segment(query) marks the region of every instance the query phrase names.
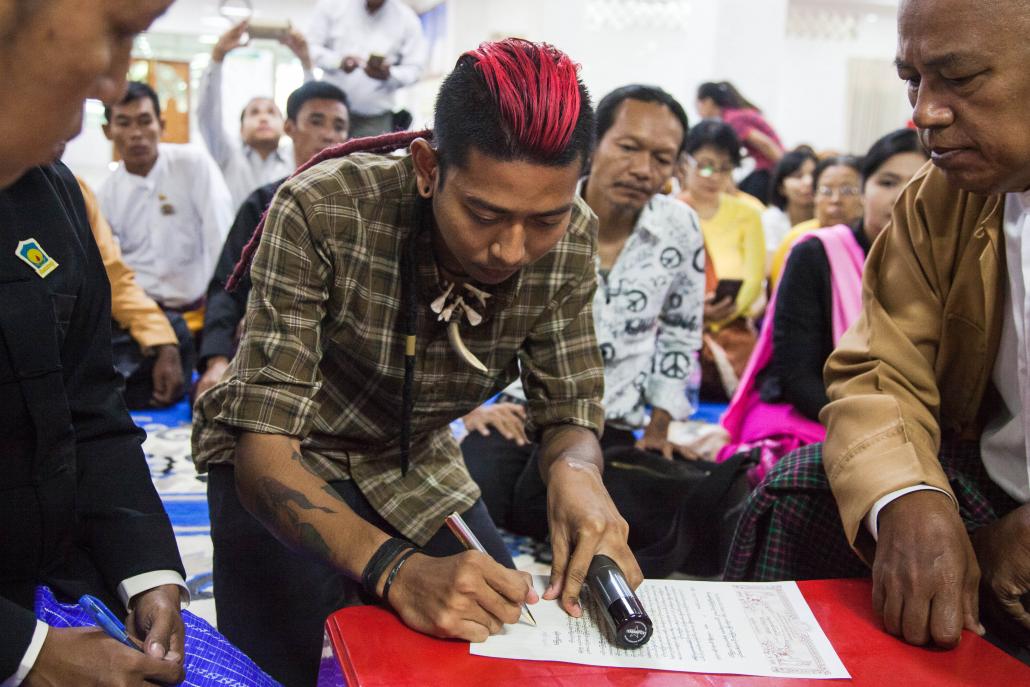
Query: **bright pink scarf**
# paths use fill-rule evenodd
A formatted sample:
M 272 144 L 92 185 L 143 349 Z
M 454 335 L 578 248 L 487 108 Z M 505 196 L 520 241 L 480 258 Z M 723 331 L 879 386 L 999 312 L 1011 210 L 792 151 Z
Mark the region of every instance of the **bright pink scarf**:
M 758 465 L 752 470 L 751 477 L 756 484 L 780 458 L 796 448 L 825 440 L 825 429 L 821 424 L 808 419 L 788 403 L 766 403 L 761 399 L 756 382 L 757 377 L 770 361 L 773 350 L 773 331 L 777 292 L 770 300 L 755 348 L 732 400 L 721 421 L 730 436 L 730 443 L 718 452 L 717 460 L 722 461 L 739 452 L 759 448 L 761 453 Z M 791 245 L 791 250 L 806 238 L 815 237 L 821 240 L 827 256 L 831 274 L 833 343 L 837 344 L 844 333 L 857 317 L 861 308 L 861 285 L 865 254 L 848 225 L 837 226 L 803 234 Z

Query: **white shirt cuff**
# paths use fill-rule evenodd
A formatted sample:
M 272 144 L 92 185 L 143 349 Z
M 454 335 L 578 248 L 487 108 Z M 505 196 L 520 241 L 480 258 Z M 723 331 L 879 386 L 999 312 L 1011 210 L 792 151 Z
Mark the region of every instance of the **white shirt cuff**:
M 23 656 L 16 672 L 1 683 L 0 687 L 17 687 L 22 683 L 34 666 L 48 633 L 49 626 L 38 620 L 32 637 L 30 643 Z
M 867 516 L 865 523 L 868 530 L 875 541 L 878 541 L 878 517 L 883 508 L 893 501 L 900 497 L 916 491 L 927 490 L 932 490 L 947 494 L 944 490 L 924 484 L 920 484 L 900 489 L 889 493 L 879 499 L 874 503 Z
M 180 609 L 188 607 L 190 602 L 190 594 L 187 586 L 181 575 L 177 572 L 172 570 L 159 570 L 140 574 L 126 579 L 119 584 L 117 592 L 120 599 L 127 610 L 131 610 L 129 606 L 131 600 L 137 595 L 163 585 L 172 584 L 180 587 Z

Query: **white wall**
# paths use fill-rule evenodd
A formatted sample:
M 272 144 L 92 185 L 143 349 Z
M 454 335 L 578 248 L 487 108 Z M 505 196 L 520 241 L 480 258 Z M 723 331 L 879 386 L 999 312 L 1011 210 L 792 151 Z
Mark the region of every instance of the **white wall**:
M 701 81 L 729 79 L 763 109 L 789 147 L 805 141 L 819 148 L 848 149 L 849 137 L 847 101 L 849 59 L 881 58 L 885 70 L 895 51 L 895 0 L 681 0 L 689 12 L 683 25 L 618 27 L 597 20 L 597 6 L 624 7 L 637 0 L 448 0 L 448 66 L 464 51 L 483 41 L 513 35 L 549 42 L 566 51 L 583 66 L 583 78 L 596 100 L 614 88 L 632 82 L 655 83 L 679 98 L 695 122 L 694 95 Z M 168 13 L 155 23 L 151 34 L 188 34 L 209 44 L 227 25 L 217 17 L 218 0 L 177 0 Z M 111 150 L 98 132 L 95 114 L 88 125 L 93 128 L 69 147 L 66 159 L 85 168 L 90 181 L 102 179 Z M 848 36 L 799 35 L 791 21 L 800 12 L 848 13 L 860 19 Z M 316 0 L 253 0 L 257 17 L 291 20 L 297 26 L 305 27 Z M 440 73 L 400 97 L 399 102 L 413 111 L 416 127 L 429 122 Z M 897 113 L 897 126 L 905 124 L 904 88 L 898 80 L 897 99 L 886 97 L 883 107 Z M 225 102 L 226 113 L 237 113 L 245 100 L 245 84 L 235 83 Z
M 896 23 L 892 12 L 871 13 L 861 17 L 855 39 L 810 38 L 794 37 L 785 41 L 774 79 L 778 85 L 775 99 L 766 106 L 786 144 L 809 143 L 820 149 L 832 148 L 844 152 L 860 153 L 864 150 L 849 150 L 847 99 L 849 60 L 856 58 L 882 59 L 881 68 L 887 77 L 895 79 L 897 84 L 896 97 L 882 105 L 898 113 L 896 127 L 904 126 L 906 109 L 904 84 L 898 79 L 892 64 L 896 48 Z

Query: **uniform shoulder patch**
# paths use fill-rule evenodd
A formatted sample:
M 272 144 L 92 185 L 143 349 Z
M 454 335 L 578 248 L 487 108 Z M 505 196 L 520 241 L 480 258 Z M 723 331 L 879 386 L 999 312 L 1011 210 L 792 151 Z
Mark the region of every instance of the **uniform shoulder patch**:
M 48 255 L 37 240 L 33 238 L 29 238 L 19 242 L 16 249 L 16 255 L 33 269 L 41 278 L 45 278 L 59 266 L 59 263 Z

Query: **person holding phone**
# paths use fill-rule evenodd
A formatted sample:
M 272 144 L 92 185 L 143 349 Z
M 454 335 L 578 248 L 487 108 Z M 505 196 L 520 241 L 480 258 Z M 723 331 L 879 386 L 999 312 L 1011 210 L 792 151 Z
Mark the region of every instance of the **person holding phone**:
M 351 111 L 351 136 L 357 138 L 377 135 L 393 130 L 394 93 L 399 89 L 414 84 L 421 76 L 428 58 L 428 50 L 419 18 L 411 8 L 400 0 L 319 0 L 314 10 L 306 33 L 312 59 L 324 72 L 323 79 L 341 88 L 348 95 Z
M 766 250 L 760 212 L 747 203 L 724 192 L 727 180 L 741 160 L 740 142 L 730 125 L 717 120 L 706 120 L 692 127 L 688 134 L 683 157 L 684 189 L 678 197 L 698 213 L 711 266 L 717 279 L 725 281 L 706 297 L 704 315 L 707 333 L 702 358 L 701 398 L 709 401 L 726 402 L 731 395 L 746 365 L 755 340 L 754 329 L 749 319 L 752 308 L 762 293 Z
M 301 63 L 306 80 L 313 80 L 312 64 L 307 43 L 302 33 L 288 24 L 277 26 L 273 24 L 259 25 L 244 19 L 222 34 L 212 49 L 211 60 L 202 75 L 197 102 L 197 121 L 202 140 L 221 170 L 232 197 L 234 212 L 254 190 L 289 174 L 293 168 L 293 152 L 290 139 L 284 136 L 284 120 L 282 112 L 272 97 L 259 93 L 248 101 L 241 112 L 239 134 L 235 135 L 225 127 L 223 119 L 223 84 L 224 60 L 229 53 L 250 43 L 251 38 L 274 38 L 291 50 Z
M 760 294 L 764 275 L 765 247 L 760 213 L 749 205 L 723 192 L 723 182 L 740 163 L 740 142 L 730 126 L 715 120 L 708 120 L 695 125 L 688 134 L 685 146 L 685 187 L 679 198 L 693 208 L 699 216 L 707 250 L 716 275 L 721 280 L 741 280 L 734 298 L 726 298 L 734 289 L 731 285 L 722 286 L 721 297 L 717 300 L 714 293 L 706 300 L 705 321 L 720 326 L 746 314 Z

